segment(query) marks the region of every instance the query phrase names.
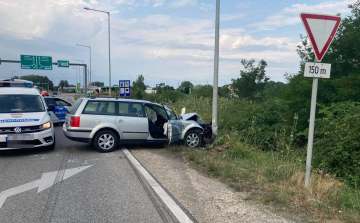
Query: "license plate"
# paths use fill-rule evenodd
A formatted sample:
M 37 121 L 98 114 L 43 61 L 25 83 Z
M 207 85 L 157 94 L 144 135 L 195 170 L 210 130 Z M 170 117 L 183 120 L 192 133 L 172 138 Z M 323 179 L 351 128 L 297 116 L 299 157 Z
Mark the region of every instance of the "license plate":
M 7 141 L 22 140 L 34 140 L 34 135 L 30 134 L 21 134 L 17 135 L 13 134 L 15 135 L 10 135 L 7 137 Z
M 34 135 L 30 134 L 19 134 L 17 135 L 8 135 L 7 140 L 7 146 L 10 148 L 33 148 L 34 146 L 33 139 L 34 141 Z

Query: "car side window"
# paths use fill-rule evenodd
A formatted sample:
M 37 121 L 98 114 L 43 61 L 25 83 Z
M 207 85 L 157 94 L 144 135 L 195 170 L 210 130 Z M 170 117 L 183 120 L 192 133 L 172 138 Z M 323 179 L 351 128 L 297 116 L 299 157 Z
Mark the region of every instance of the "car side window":
M 83 114 L 87 114 L 102 115 L 115 115 L 115 102 L 97 101 L 89 101 L 86 106 L 84 110 L 83 109 Z
M 72 105 L 68 105 L 70 104 L 60 99 L 56 98 L 54 98 L 55 102 L 57 106 L 70 106 Z
M 124 116 L 141 117 L 145 117 L 145 116 L 142 104 L 140 103 L 121 102 L 118 102 L 119 114 L 119 116 Z
M 45 101 L 47 106 L 52 105 L 57 106 L 57 105 L 53 98 L 44 98 Z
M 156 114 L 157 118 L 157 120 L 161 120 L 160 119 L 164 121 L 165 122 L 169 121 L 168 120 L 168 117 L 166 112 L 163 107 L 158 106 L 149 104 L 148 104 L 145 106 L 149 119 L 151 119 L 151 113 L 153 110 Z

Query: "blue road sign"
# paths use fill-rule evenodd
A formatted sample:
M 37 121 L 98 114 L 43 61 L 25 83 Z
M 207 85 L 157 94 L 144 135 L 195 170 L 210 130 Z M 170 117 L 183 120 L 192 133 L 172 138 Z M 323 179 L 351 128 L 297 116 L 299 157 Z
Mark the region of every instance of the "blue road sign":
M 119 83 L 119 87 L 120 97 L 129 97 L 130 95 L 130 88 L 131 88 L 130 84 L 130 80 L 120 80 Z

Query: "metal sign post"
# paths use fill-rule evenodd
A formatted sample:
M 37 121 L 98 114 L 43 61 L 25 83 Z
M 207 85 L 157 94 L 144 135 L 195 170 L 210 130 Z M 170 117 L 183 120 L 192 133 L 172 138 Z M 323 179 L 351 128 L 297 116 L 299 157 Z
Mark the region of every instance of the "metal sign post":
M 310 40 L 315 54 L 315 63 L 305 62 L 304 77 L 313 77 L 312 93 L 311 100 L 310 117 L 308 137 L 307 156 L 306 164 L 305 183 L 305 187 L 309 189 L 310 182 L 311 166 L 315 123 L 316 105 L 317 98 L 318 80 L 320 78 L 330 78 L 330 74 L 331 64 L 321 64 L 317 62 L 320 62 L 327 51 L 336 33 L 341 21 L 341 17 L 337 16 L 304 13 L 300 13 L 300 17 Z

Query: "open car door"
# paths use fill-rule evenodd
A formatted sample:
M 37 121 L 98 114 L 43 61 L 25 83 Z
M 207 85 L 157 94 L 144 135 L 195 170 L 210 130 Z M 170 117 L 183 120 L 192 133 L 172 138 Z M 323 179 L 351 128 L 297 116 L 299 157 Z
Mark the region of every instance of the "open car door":
M 182 123 L 181 122 L 176 115 L 168 106 L 164 105 L 163 105 L 169 118 L 168 122 L 166 123 L 167 127 L 167 133 L 169 145 L 178 141 L 181 140 L 182 127 Z

